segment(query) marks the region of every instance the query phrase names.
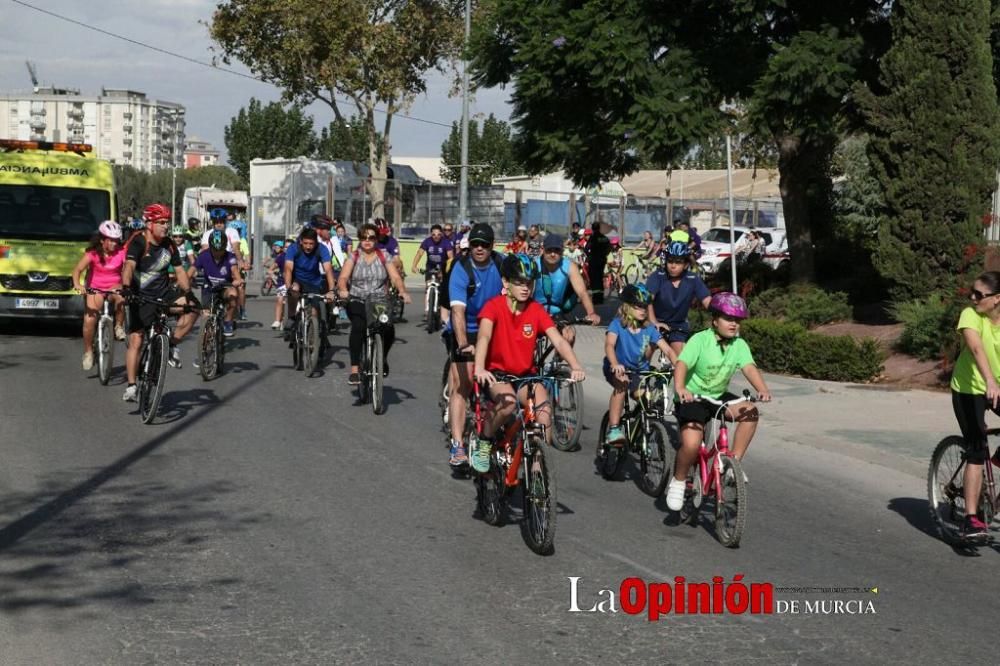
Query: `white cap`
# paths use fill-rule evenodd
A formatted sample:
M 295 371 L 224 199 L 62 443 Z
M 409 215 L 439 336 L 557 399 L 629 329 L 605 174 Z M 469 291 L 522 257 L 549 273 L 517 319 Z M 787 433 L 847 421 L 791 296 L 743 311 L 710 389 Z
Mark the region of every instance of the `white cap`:
M 469 245 L 468 237 L 466 236 L 460 240 L 459 244 L 459 248 L 462 249 L 468 249 Z
M 517 229 L 519 231 L 527 231 L 527 227 L 523 225 L 519 225 Z

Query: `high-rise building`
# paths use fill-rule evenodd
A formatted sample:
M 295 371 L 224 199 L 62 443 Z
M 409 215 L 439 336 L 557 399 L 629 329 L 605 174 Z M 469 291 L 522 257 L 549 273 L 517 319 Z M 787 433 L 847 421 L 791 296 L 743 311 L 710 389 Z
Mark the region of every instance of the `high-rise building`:
M 150 172 L 165 168 L 184 167 L 185 129 L 185 109 L 181 104 L 147 98 L 145 93 L 130 90 L 103 88 L 99 97 L 82 96 L 78 90 L 49 87 L 37 87 L 34 92 L 0 95 L 0 138 L 88 143 L 92 145 L 97 156 L 113 163 L 132 166 L 140 170 Z
M 184 154 L 184 164 L 185 168 L 194 168 L 206 166 L 217 165 L 219 162 L 220 152 L 210 143 L 193 136 L 186 143 Z

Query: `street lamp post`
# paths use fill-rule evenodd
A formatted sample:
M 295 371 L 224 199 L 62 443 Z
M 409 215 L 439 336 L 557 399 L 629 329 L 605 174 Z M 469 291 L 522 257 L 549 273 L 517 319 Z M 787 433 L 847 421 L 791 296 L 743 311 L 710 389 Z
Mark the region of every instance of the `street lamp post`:
M 463 57 L 462 102 L 461 139 L 461 159 L 459 203 L 459 223 L 463 222 L 468 217 L 468 135 L 469 113 L 469 84 L 468 61 Z M 465 0 L 465 47 L 468 47 L 471 29 L 471 0 Z
M 729 214 L 730 246 L 730 253 L 732 288 L 733 294 L 737 293 L 737 258 L 735 252 L 735 240 L 734 221 L 735 217 L 732 172 L 731 139 L 731 135 L 727 132 L 726 139 L 727 165 L 727 186 L 728 192 Z

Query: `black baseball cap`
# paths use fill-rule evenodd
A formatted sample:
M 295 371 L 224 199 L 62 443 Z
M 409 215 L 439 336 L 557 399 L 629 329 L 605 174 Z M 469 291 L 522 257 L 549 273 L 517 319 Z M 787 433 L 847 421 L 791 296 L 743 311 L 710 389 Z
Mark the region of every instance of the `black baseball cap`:
M 543 249 L 562 249 L 565 241 L 561 235 L 555 234 L 553 233 L 546 236 L 543 241 Z
M 478 242 L 494 243 L 495 239 L 494 231 L 490 225 L 482 223 L 475 224 L 469 233 L 468 238 L 470 245 L 473 243 Z

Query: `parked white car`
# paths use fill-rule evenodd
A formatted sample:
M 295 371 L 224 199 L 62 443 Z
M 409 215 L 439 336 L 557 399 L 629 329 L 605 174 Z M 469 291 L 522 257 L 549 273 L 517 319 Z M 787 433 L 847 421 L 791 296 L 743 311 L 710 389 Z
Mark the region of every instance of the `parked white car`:
M 710 229 L 702 235 L 702 255 L 698 263 L 707 274 L 713 274 L 718 271 L 720 264 L 726 259 L 730 257 L 730 230 L 728 226 L 722 227 L 718 226 Z M 790 257 L 788 250 L 786 231 L 782 228 L 755 228 L 765 241 L 765 248 L 764 261 L 775 268 L 788 261 Z M 751 228 L 743 226 L 733 226 L 737 246 L 742 236 Z

